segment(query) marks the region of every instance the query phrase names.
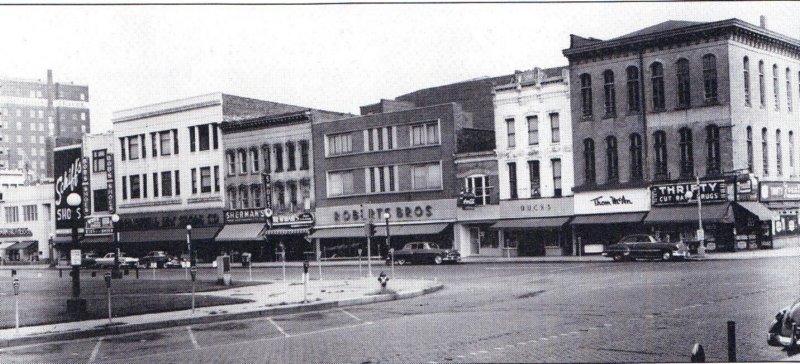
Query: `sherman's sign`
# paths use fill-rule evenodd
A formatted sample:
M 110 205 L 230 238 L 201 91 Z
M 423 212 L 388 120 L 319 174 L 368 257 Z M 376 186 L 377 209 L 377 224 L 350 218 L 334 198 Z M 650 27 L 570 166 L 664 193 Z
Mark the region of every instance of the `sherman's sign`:
M 695 182 L 686 182 L 657 185 L 651 187 L 652 206 L 661 206 L 676 205 L 692 203 L 697 203 L 698 195 L 702 202 L 722 202 L 728 200 L 727 185 L 724 180 L 712 180 L 708 181 L 701 181 L 699 185 Z
M 224 223 L 227 224 L 256 223 L 266 223 L 266 217 L 263 209 L 242 209 L 238 210 L 224 210 Z

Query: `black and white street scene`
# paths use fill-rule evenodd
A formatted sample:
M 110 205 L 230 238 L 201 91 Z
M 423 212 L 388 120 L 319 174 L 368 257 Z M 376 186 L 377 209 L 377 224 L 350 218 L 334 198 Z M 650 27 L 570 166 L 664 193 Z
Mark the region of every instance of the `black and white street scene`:
M 322 2 L 310 3 L 0 4 L 0 363 L 631 363 L 800 361 L 800 79 L 800 3 L 786 2 L 430 2 Z

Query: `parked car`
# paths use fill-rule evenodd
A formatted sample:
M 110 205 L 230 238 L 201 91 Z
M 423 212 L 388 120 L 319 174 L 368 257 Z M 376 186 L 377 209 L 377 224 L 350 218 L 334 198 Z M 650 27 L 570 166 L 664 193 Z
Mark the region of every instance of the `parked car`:
M 426 263 L 441 264 L 444 262 L 459 263 L 461 259 L 460 253 L 456 250 L 446 249 L 441 249 L 436 243 L 428 242 L 412 242 L 407 244 L 400 250 L 394 251 L 394 263 L 400 265 L 415 263 Z M 391 264 L 392 256 L 387 257 L 387 264 Z
M 768 345 L 772 346 L 783 347 L 788 349 L 797 350 L 797 342 L 800 337 L 800 327 L 795 327 L 793 332 L 793 324 L 797 323 L 800 318 L 800 298 L 792 304 L 783 308 L 777 313 L 768 330 Z
M 114 267 L 114 253 L 107 253 L 104 257 L 95 259 L 96 265 L 102 268 L 105 267 Z M 140 263 L 138 258 L 127 257 L 124 253 L 120 253 L 119 258 L 120 266 L 136 267 Z
M 98 254 L 94 253 L 83 253 L 81 259 L 81 267 L 86 268 L 91 268 L 96 266 L 96 260 L 99 256 Z
M 663 242 L 651 235 L 643 234 L 624 236 L 618 243 L 610 245 L 604 248 L 602 255 L 609 257 L 616 261 L 640 259 L 660 259 L 664 261 L 668 261 L 674 258 L 686 258 L 689 254 L 687 245 L 681 242 L 673 243 Z
M 164 251 L 152 251 L 140 259 L 141 264 L 149 267 L 151 263 L 155 263 L 157 268 L 163 268 L 170 258 Z

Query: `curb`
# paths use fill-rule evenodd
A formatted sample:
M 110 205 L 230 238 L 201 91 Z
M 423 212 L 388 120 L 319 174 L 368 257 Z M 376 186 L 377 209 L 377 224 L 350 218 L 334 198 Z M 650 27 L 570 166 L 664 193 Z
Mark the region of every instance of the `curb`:
M 0 348 L 7 348 L 16 346 L 81 339 L 103 336 L 116 335 L 182 326 L 239 320 L 289 314 L 327 310 L 335 308 L 412 298 L 435 292 L 444 289 L 443 283 L 420 290 L 398 293 L 391 293 L 345 299 L 336 301 L 289 305 L 236 313 L 228 313 L 168 320 L 155 322 L 128 324 L 123 323 L 117 326 L 105 326 L 82 330 L 77 330 L 0 340 Z M 123 316 L 117 320 L 124 320 Z

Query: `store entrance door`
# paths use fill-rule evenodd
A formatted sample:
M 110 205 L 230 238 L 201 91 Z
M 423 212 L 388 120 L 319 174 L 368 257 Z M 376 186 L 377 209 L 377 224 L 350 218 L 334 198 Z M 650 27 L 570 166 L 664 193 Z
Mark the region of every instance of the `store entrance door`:
M 470 255 L 478 255 L 481 253 L 479 252 L 480 246 L 480 228 L 474 227 L 476 228 L 470 228 Z

